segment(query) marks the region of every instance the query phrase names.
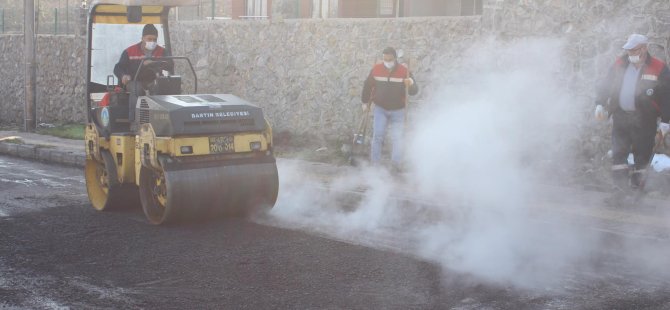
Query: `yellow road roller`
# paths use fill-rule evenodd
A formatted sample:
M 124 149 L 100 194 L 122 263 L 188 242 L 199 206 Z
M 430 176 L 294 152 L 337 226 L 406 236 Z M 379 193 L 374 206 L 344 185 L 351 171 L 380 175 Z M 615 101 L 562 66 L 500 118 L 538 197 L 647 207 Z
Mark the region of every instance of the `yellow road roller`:
M 101 0 L 90 3 L 87 38 L 87 122 L 85 134 L 86 161 L 85 172 L 87 192 L 93 208 L 100 211 L 141 206 L 149 222 L 153 224 L 162 224 L 207 218 L 217 215 L 238 215 L 270 208 L 275 204 L 278 192 L 278 174 L 272 146 L 272 130 L 260 107 L 231 94 L 200 94 L 197 90 L 197 77 L 189 58 L 181 56 L 171 56 L 168 17 L 171 9 L 178 6 L 198 5 L 199 0 Z M 157 30 L 157 46 L 164 46 L 164 56 L 146 55 L 139 57 L 139 66 L 131 81 L 123 84 L 112 72 L 123 50 L 139 41 L 147 24 L 152 24 Z M 183 75 L 176 74 L 181 69 Z

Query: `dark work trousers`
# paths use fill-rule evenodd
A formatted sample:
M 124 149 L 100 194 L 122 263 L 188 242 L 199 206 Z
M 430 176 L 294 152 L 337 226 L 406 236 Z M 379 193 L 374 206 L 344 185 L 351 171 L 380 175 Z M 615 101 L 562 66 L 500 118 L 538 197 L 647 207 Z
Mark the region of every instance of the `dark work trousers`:
M 654 145 L 657 125 L 655 116 L 644 115 L 636 111 L 632 112 L 616 111 L 613 115 L 612 144 L 612 176 L 615 186 L 619 189 L 624 190 L 631 186 L 636 189 L 642 186 L 643 176 L 651 159 Z M 628 161 L 627 159 L 630 152 L 633 152 L 634 162 L 634 169 L 632 174 L 629 173 Z M 629 184 L 629 175 L 631 179 Z

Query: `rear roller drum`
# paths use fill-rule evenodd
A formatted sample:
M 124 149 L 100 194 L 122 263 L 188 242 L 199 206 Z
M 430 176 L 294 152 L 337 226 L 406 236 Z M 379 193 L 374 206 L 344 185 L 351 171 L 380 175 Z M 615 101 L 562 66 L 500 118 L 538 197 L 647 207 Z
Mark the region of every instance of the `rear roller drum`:
M 137 205 L 137 189 L 131 186 L 124 186 L 118 182 L 116 167 L 112 155 L 107 151 L 101 151 L 102 162 L 91 159 L 86 159 L 85 170 L 85 176 L 88 195 L 94 209 L 101 211 L 105 211 L 129 207 Z

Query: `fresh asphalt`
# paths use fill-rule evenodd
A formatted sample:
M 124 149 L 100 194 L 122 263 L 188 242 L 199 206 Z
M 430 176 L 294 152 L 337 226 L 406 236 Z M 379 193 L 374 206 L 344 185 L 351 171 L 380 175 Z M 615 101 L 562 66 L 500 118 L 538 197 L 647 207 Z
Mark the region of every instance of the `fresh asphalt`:
M 664 247 L 668 244 L 667 223 L 659 222 L 651 209 L 635 217 L 629 212 L 596 208 L 558 208 L 551 205 L 570 203 L 558 193 L 544 208 L 567 217 L 601 219 L 604 225 L 593 228 L 609 232 L 602 251 L 594 255 L 589 272 L 575 270 L 565 277 L 574 279 L 562 288 L 521 289 L 508 285 L 491 283 L 472 275 L 464 274 L 411 254 L 411 244 L 406 244 L 400 232 L 397 238 L 384 234 L 353 238 L 344 237 L 326 224 L 308 229 L 292 222 L 281 222 L 269 215 L 255 219 L 220 219 L 169 227 L 155 227 L 147 224 L 140 210 L 116 212 L 96 212 L 89 206 L 81 166 L 84 155 L 80 141 L 47 141 L 39 137 L 18 133 L 25 144 L 0 142 L 0 151 L 12 156 L 0 156 L 0 308 L 139 308 L 172 309 L 195 308 L 233 308 L 266 309 L 270 308 L 387 309 L 670 309 L 670 282 L 663 272 L 654 277 L 638 277 L 618 252 L 623 244 L 643 238 Z M 326 165 L 309 164 L 311 170 L 326 175 L 333 170 Z

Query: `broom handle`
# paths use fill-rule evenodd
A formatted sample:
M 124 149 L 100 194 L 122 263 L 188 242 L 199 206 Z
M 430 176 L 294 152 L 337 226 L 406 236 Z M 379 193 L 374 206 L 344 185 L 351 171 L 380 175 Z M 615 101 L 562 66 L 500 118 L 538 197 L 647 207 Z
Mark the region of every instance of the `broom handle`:
M 367 108 L 363 115 L 363 117 L 360 122 L 356 134 L 360 134 L 365 135 L 366 130 L 364 130 L 368 128 L 366 128 L 369 124 L 369 115 L 372 109 L 372 105 L 374 93 L 374 84 L 371 90 L 369 100 L 367 103 Z M 373 67 L 377 64 L 377 60 L 375 56 L 375 58 L 373 61 Z M 354 144 L 355 142 L 355 138 L 354 138 Z
M 407 126 L 407 122 L 408 106 L 409 101 L 408 100 L 409 92 L 409 88 L 410 87 L 405 84 L 405 94 L 404 103 L 405 107 L 404 120 L 404 124 L 405 128 Z M 406 79 L 410 79 L 410 61 L 408 57 L 406 72 Z M 404 85 L 404 80 L 403 83 Z

